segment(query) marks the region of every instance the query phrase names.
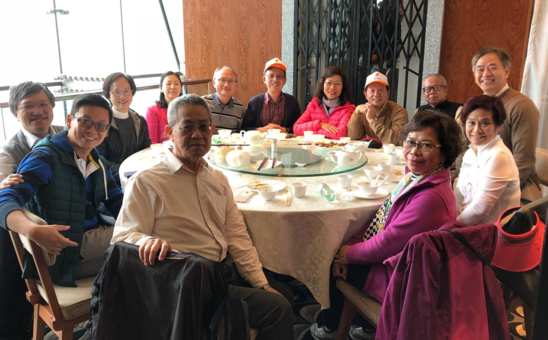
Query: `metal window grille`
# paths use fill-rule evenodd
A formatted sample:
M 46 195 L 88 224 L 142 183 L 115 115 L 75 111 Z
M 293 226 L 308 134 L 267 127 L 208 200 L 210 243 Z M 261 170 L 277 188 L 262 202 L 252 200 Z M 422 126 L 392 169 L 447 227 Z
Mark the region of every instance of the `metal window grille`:
M 295 13 L 295 29 L 297 38 L 295 42 L 296 55 L 294 61 L 297 76 L 293 91 L 301 103 L 308 103 L 313 97 L 316 82 L 325 68 L 331 65 L 338 65 L 349 75 L 355 104 L 365 102 L 363 91 L 366 77 L 376 71 L 384 73 L 388 78 L 390 86 L 390 100 L 398 100 L 404 107 L 408 102 L 408 96 L 416 98 L 417 107 L 420 102 L 424 54 L 427 4 L 425 0 L 296 0 Z M 398 94 L 399 82 L 404 82 L 403 94 Z

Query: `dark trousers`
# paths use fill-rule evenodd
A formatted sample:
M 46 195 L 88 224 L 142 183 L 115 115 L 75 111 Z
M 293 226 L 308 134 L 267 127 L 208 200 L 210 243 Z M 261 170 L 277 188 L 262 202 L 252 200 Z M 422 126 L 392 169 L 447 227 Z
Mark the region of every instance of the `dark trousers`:
M 32 339 L 32 318 L 33 308 L 30 302 L 26 298 L 26 294 L 27 289 L 24 281 L 21 277 L 21 271 L 11 239 L 8 232 L 4 229 L 0 227 L 0 340 L 7 340 Z
M 332 330 L 338 329 L 344 303 L 344 296 L 336 286 L 336 280 L 339 279 L 330 274 L 329 292 L 330 302 L 330 308 L 322 310 L 318 316 L 318 322 L 319 326 L 325 326 Z M 369 265 L 351 265 L 348 266 L 346 281 L 352 285 L 362 290 L 367 279 L 371 266 Z M 358 314 L 358 321 L 354 322 L 365 327 L 369 326 L 365 319 Z
M 282 295 L 270 292 L 262 289 L 252 288 L 240 276 L 230 258 L 224 261 L 231 270 L 232 282 L 229 286 L 229 292 L 237 296 L 247 303 L 249 313 L 248 314 L 250 328 L 258 329 L 259 333 L 258 339 L 263 340 L 291 340 L 294 338 L 293 331 L 293 312 L 291 304 L 293 300 L 293 295 L 290 289 L 283 284 L 266 275 L 270 286 L 282 294 Z

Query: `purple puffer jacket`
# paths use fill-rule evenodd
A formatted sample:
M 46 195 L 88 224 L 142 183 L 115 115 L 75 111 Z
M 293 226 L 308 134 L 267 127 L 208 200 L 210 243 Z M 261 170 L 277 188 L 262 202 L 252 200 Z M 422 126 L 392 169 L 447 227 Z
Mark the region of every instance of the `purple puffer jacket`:
M 368 227 L 369 223 L 347 243 L 351 245 L 346 254 L 347 260 L 353 264 L 373 264 L 363 289 L 365 293 L 379 301 L 383 301 L 389 283 L 390 277 L 387 267 L 382 262 L 402 251 L 407 243 L 413 236 L 427 231 L 436 230 L 449 220 L 456 219 L 457 215 L 456 201 L 450 185 L 450 169 L 444 169 L 425 179 L 402 195 L 394 202 L 388 215 L 383 232 L 363 243 L 363 236 Z
M 347 135 L 347 124 L 356 106 L 348 102 L 338 107 L 328 116 L 325 113 L 322 102 L 321 104 L 317 98 L 314 98 L 309 104 L 306 110 L 295 123 L 293 127 L 294 133 L 298 135 L 304 135 L 304 131 L 314 131 L 314 134 L 321 134 L 333 139 L 338 139 Z M 320 127 L 320 122 L 328 123 L 335 126 L 339 129 L 337 133 L 332 134 L 328 132 Z

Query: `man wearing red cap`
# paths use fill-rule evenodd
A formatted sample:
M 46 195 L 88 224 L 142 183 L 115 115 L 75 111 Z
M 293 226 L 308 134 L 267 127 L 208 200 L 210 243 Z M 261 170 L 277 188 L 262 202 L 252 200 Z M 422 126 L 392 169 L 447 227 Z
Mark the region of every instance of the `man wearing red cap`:
M 270 129 L 280 129 L 282 132 L 293 133 L 293 126 L 301 114 L 300 106 L 296 98 L 281 91 L 286 82 L 286 74 L 287 68 L 283 61 L 278 58 L 274 58 L 266 63 L 264 71 L 263 81 L 267 87 L 267 92 L 251 98 L 247 106 L 242 125 L 242 130 L 257 130 L 264 132 Z
M 348 124 L 348 136 L 355 140 L 362 139 L 368 137 L 380 140 L 384 143 L 397 144 L 401 144 L 400 138 L 400 133 L 403 127 L 408 121 L 408 114 L 406 109 L 394 102 L 388 100 L 389 92 L 388 78 L 380 72 L 375 72 L 367 77 L 364 90 L 364 94 L 368 102 L 366 104 L 357 106 Z

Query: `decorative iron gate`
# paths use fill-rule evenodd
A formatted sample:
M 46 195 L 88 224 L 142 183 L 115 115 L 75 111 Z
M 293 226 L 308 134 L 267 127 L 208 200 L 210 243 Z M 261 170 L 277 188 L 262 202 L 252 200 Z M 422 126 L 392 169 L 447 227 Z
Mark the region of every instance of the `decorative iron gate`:
M 295 13 L 295 29 L 296 35 L 294 64 L 296 68 L 296 79 L 293 90 L 302 105 L 307 104 L 312 99 L 317 80 L 325 68 L 331 65 L 337 65 L 346 71 L 350 78 L 354 103 L 360 104 L 365 102 L 363 89 L 366 77 L 374 71 L 379 71 L 388 76 L 390 87 L 390 100 L 398 101 L 405 107 L 410 96 L 416 104 L 420 103 L 425 42 L 427 0 L 296 0 Z M 398 88 L 402 90 L 403 94 L 398 94 Z

